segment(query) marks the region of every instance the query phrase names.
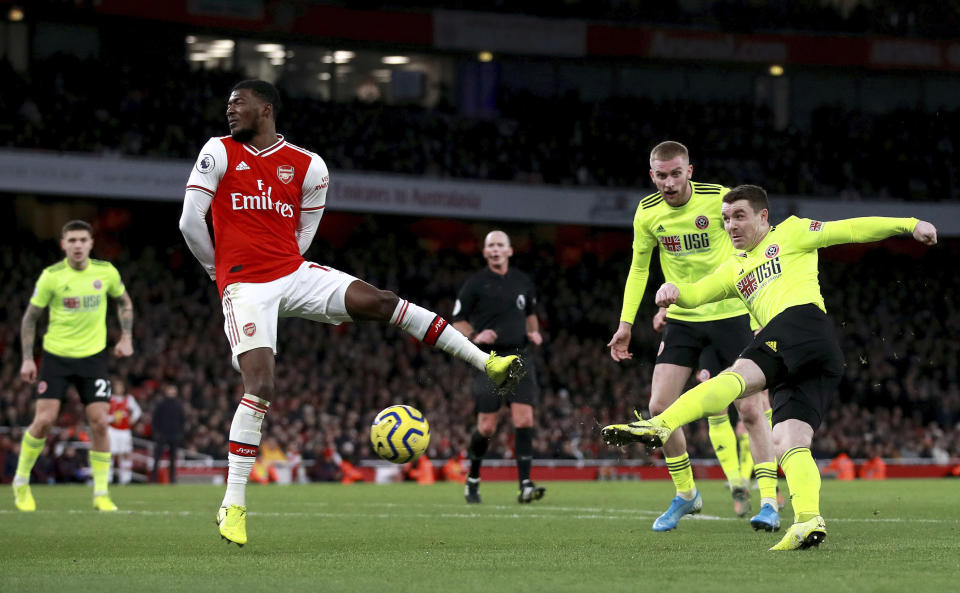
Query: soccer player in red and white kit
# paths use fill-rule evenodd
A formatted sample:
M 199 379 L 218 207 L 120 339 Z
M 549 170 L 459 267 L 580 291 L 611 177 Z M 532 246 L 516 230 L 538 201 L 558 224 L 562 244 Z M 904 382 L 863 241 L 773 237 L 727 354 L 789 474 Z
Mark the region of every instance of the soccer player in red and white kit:
M 112 389 L 109 405 L 109 411 L 110 423 L 108 429 L 110 440 L 111 453 L 117 465 L 118 471 L 118 483 L 122 485 L 131 483 L 132 477 L 132 457 L 133 445 L 131 427 L 138 421 L 142 414 L 142 410 L 134 396 L 127 394 L 125 382 L 119 378 L 115 378 L 111 381 Z M 111 468 L 111 482 L 112 480 L 112 466 Z
M 258 453 L 263 418 L 276 394 L 274 385 L 277 317 L 298 317 L 330 324 L 359 320 L 381 320 L 397 326 L 424 343 L 441 349 L 483 370 L 500 389 L 512 389 L 522 374 L 522 361 L 517 357 L 486 354 L 437 314 L 338 270 L 305 260 L 302 255 L 309 248 L 323 213 L 329 180 L 325 162 L 316 154 L 289 143 L 276 133 L 276 114 L 281 103 L 274 85 L 260 80 L 246 80 L 233 87 L 225 108 L 230 136 L 211 138 L 204 146 L 188 181 L 180 228 L 191 251 L 215 282 L 222 298 L 225 330 L 236 366 L 242 374 L 244 390 L 230 428 L 227 489 L 216 519 L 222 537 L 239 545 L 247 543 L 245 491 L 247 480 Z M 204 218 L 211 208 L 215 247 Z

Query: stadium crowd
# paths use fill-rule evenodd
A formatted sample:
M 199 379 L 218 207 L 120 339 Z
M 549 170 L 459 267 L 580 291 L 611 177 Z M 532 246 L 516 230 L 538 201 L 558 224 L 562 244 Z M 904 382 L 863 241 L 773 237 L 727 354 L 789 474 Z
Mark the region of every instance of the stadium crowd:
M 546 17 L 623 22 L 630 22 L 640 25 L 667 25 L 746 33 L 758 31 L 798 31 L 918 36 L 952 38 L 960 23 L 960 14 L 954 4 L 934 2 L 919 3 L 897 0 L 710 0 L 659 3 L 640 0 L 565 0 L 561 2 L 542 2 L 535 0 L 421 0 L 400 3 L 393 0 L 365 0 L 349 4 L 354 7 L 409 9 L 413 7 L 467 10 L 487 12 L 503 12 Z
M 952 297 L 960 288 L 960 278 L 946 271 L 960 248 L 953 241 L 921 254 L 895 253 L 903 244 L 893 240 L 893 251 L 878 249 L 862 254 L 833 247 L 823 255 L 821 281 L 829 309 L 837 321 L 847 362 L 845 381 L 816 442 L 816 456 L 826 459 L 844 451 L 852 457 L 926 458 L 941 461 L 960 456 L 960 382 L 956 362 L 960 357 L 960 314 Z M 634 333 L 634 361 L 619 365 L 610 360 L 605 346 L 619 315 L 622 283 L 629 264 L 628 231 L 520 227 L 510 230 L 517 248 L 516 265 L 532 272 L 541 297 L 539 315 L 546 343 L 532 352 L 542 386 L 535 444 L 537 458 L 576 459 L 639 457 L 646 453 L 608 448 L 598 438 L 598 427 L 626 417 L 646 403 L 657 338 L 648 321 L 654 311 L 648 294 Z M 474 420 L 468 366 L 420 344 L 394 328 L 367 323 L 326 326 L 299 320 L 280 320 L 276 399 L 264 424 L 264 447 L 281 457 L 327 460 L 335 453 L 350 461 L 373 456 L 366 431 L 375 412 L 392 403 L 409 403 L 427 412 L 433 432 L 429 456 L 441 460 L 456 456 L 466 447 Z M 231 368 L 216 291 L 182 243 L 176 230 L 178 208 L 170 204 L 137 206 L 131 219 L 157 221 L 153 226 L 131 225 L 111 236 L 100 235 L 93 256 L 109 256 L 120 269 L 136 309 L 134 358 L 111 361 L 146 411 L 133 434 L 150 439 L 152 409 L 168 383 L 178 386 L 187 413 L 185 449 L 223 459 L 232 414 L 243 389 L 239 375 Z M 426 221 L 329 213 L 308 255 L 449 315 L 460 284 L 470 271 L 482 266 L 477 245 L 486 228 L 451 239 L 434 233 L 439 226 Z M 12 476 L 21 429 L 30 421 L 32 388 L 19 380 L 19 322 L 37 275 L 59 257 L 54 240 L 39 244 L 34 236 L 11 233 L 0 254 L 5 279 L 0 288 L 0 450 L 4 480 Z M 35 481 L 78 479 L 73 441 L 85 438 L 79 401 L 73 397 L 65 406 L 58 437 L 50 440 Z M 713 456 L 704 421 L 689 438 L 693 457 Z M 512 456 L 512 430 L 500 430 L 489 450 L 492 457 Z M 316 463 L 315 479 L 330 479 L 329 463 Z
M 333 170 L 364 170 L 443 177 L 589 186 L 647 187 L 646 167 L 636 166 L 649 149 L 649 138 L 696 139 L 695 165 L 720 183 L 757 183 L 777 194 L 840 195 L 847 199 L 883 197 L 931 201 L 960 199 L 960 186 L 953 173 L 956 132 L 960 127 L 960 110 L 944 108 L 934 114 L 907 108 L 877 115 L 828 104 L 813 110 L 809 125 L 777 128 L 771 111 L 750 101 L 657 100 L 637 97 L 620 97 L 591 102 L 572 94 L 550 98 L 506 90 L 498 100 L 499 117 L 489 119 L 465 117 L 444 99 L 433 109 L 377 103 L 335 103 L 303 97 L 285 97 L 278 126 L 290 141 L 319 152 Z M 244 76 L 236 72 L 192 69 L 178 57 L 161 66 L 166 76 L 157 79 L 152 68 L 135 67 L 123 61 L 59 56 L 34 62 L 28 77 L 17 73 L 0 59 L 0 74 L 7 83 L 0 99 L 1 144 L 19 148 L 192 159 L 206 138 L 225 134 L 224 108 L 227 89 Z M 670 117 L 643 115 L 669 113 Z

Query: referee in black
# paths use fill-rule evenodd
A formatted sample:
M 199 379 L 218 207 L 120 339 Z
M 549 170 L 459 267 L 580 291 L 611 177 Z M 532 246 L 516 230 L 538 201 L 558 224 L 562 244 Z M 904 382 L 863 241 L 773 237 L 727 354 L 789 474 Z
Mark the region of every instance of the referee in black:
M 460 291 L 453 313 L 453 325 L 482 349 L 500 354 L 518 354 L 524 359 L 523 351 L 527 341 L 539 346 L 542 342 L 537 318 L 534 312 L 536 297 L 534 285 L 527 274 L 509 267 L 509 258 L 514 254 L 509 238 L 503 231 L 495 230 L 487 234 L 484 243 L 483 254 L 488 266 L 469 277 Z M 539 390 L 533 365 L 528 364 L 525 375 L 512 393 L 498 394 L 492 382 L 485 375 L 474 380 L 472 391 L 476 401 L 477 425 L 469 445 L 470 468 L 465 490 L 466 503 L 481 503 L 479 489 L 481 463 L 497 426 L 498 414 L 504 399 L 509 403 L 515 431 L 515 455 L 517 462 L 519 483 L 518 502 L 528 503 L 543 497 L 546 488 L 536 486 L 530 478 L 533 445 L 533 407 L 537 400 Z

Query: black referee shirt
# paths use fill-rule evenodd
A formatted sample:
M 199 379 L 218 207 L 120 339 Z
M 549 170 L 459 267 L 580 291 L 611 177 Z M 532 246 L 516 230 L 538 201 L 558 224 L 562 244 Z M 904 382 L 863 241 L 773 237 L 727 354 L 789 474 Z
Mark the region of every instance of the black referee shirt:
M 459 292 L 453 313 L 453 321 L 468 321 L 476 333 L 492 328 L 497 334 L 497 341 L 492 345 L 478 345 L 483 349 L 503 351 L 523 348 L 526 342 L 526 317 L 534 313 L 536 298 L 535 288 L 530 278 L 524 273 L 511 267 L 505 275 L 497 274 L 487 267 L 469 277 Z

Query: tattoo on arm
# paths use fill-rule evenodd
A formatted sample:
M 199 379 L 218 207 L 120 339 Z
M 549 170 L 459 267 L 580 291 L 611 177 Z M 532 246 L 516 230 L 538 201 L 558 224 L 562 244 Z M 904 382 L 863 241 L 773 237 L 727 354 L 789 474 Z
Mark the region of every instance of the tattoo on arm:
M 22 355 L 24 360 L 33 358 L 33 352 L 34 348 L 37 323 L 44 310 L 29 303 L 23 316 L 21 324 L 21 339 Z
M 132 301 L 128 293 L 124 292 L 121 296 L 118 304 L 117 311 L 119 323 L 123 334 L 132 336 L 133 318 L 133 308 Z

